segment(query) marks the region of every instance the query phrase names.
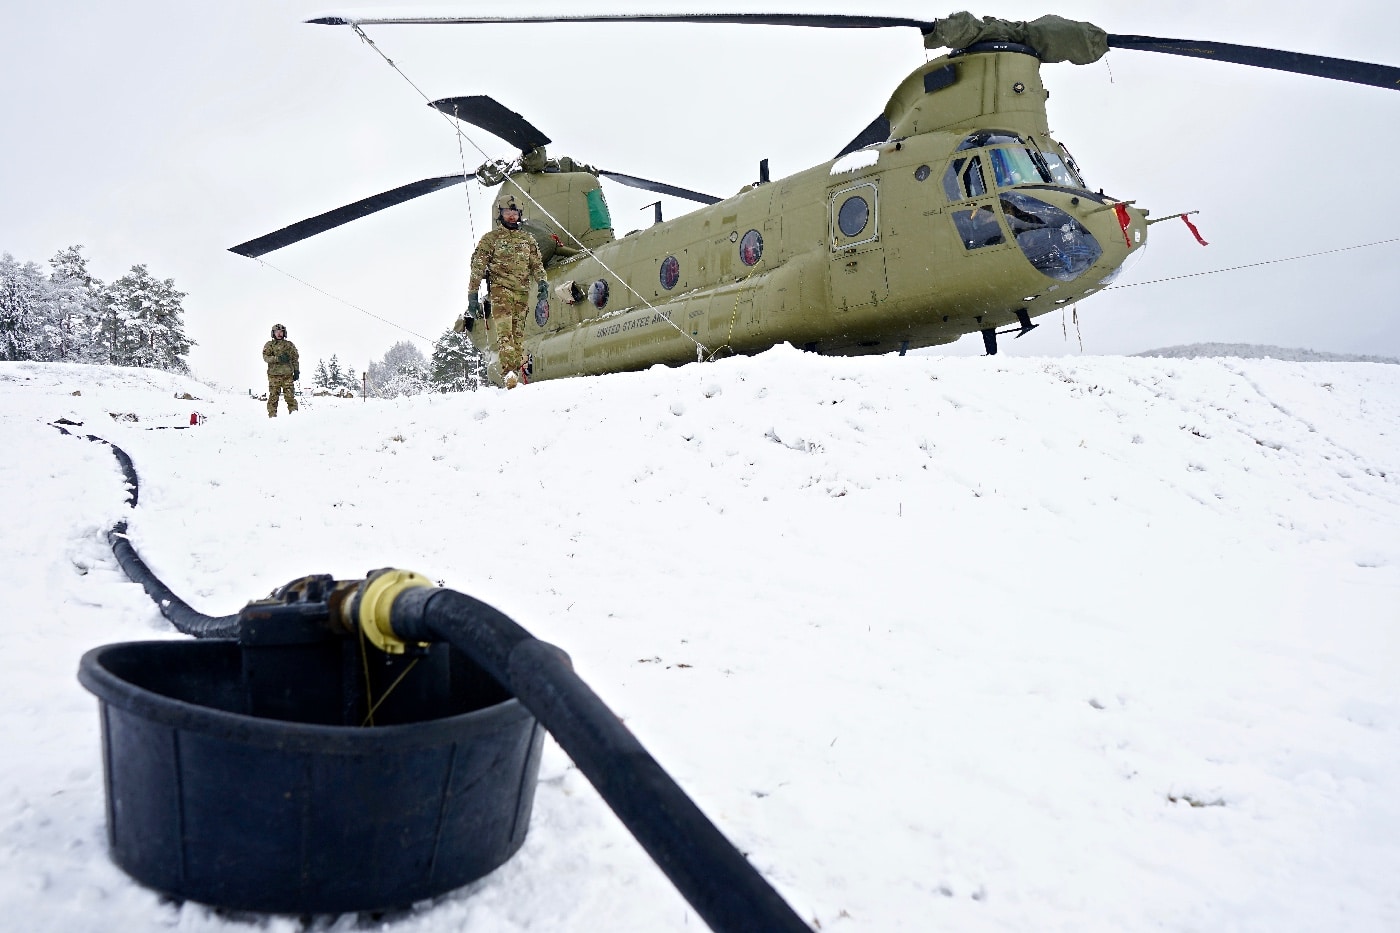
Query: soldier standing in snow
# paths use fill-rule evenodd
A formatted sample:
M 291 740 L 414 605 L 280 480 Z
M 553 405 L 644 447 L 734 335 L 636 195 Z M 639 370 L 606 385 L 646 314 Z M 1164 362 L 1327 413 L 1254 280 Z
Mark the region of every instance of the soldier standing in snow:
M 467 318 L 474 319 L 480 317 L 478 290 L 483 278 L 487 281 L 489 309 L 495 324 L 498 355 L 504 385 L 510 390 L 523 380 L 524 366 L 523 344 L 525 319 L 534 303 L 547 299 L 548 287 L 541 254 L 533 237 L 520 227 L 522 212 L 511 195 L 503 195 L 497 202 L 496 227 L 482 237 L 471 258 Z
M 262 355 L 267 367 L 269 385 L 267 403 L 268 417 L 277 417 L 279 395 L 284 396 L 289 413 L 298 410 L 293 384 L 299 377 L 299 356 L 296 346 L 287 339 L 287 330 L 283 324 L 273 324 L 271 331 L 271 339 L 264 346 Z

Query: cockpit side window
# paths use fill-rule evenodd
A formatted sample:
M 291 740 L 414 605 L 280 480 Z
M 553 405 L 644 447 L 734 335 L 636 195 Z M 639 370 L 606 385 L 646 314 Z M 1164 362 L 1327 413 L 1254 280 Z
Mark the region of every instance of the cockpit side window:
M 963 188 L 967 197 L 972 198 L 984 195 L 987 191 L 987 186 L 984 179 L 980 156 L 974 156 L 969 160 L 969 164 L 962 173 Z
M 943 185 L 945 194 L 951 203 L 969 198 L 980 197 L 988 192 L 982 167 L 981 155 L 969 158 L 953 159 L 943 177 Z

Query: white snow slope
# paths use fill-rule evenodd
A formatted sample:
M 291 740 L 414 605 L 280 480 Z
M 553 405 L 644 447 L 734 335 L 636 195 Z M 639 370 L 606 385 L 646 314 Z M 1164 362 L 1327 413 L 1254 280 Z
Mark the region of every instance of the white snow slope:
M 97 701 L 75 682 L 81 653 L 106 642 L 180 637 L 114 562 L 104 532 L 124 516 L 140 555 L 171 588 L 204 613 L 223 615 L 309 572 L 351 578 L 399 565 L 485 600 L 572 655 L 578 671 L 815 930 L 1397 931 L 1400 915 L 1400 366 L 1258 360 L 823 358 L 785 348 L 716 364 L 391 402 L 310 399 L 301 413 L 268 421 L 261 403 L 162 373 L 46 364 L 0 363 L 0 462 L 7 516 L 0 537 L 8 603 L 0 665 L 0 926 L 17 930 L 681 931 L 704 927 L 555 744 L 547 742 L 529 838 L 514 859 L 478 883 L 386 917 L 261 917 L 172 902 L 134 883 L 107 858 Z M 64 416 L 127 450 L 140 473 L 140 504 L 130 511 L 113 453 L 48 426 Z

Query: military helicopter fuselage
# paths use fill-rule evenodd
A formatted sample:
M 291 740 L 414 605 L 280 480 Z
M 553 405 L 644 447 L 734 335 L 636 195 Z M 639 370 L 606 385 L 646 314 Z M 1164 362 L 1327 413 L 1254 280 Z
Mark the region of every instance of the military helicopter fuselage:
M 1026 331 L 1032 318 L 1094 293 L 1112 279 L 1128 255 L 1145 244 L 1146 212 L 1087 189 L 1070 155 L 1049 136 L 1039 59 L 1028 49 L 996 44 L 938 58 L 913 72 L 898 86 L 885 109 L 889 138 L 786 178 L 750 185 L 729 198 L 582 252 L 567 245 L 598 236 L 598 179 L 586 172 L 513 172 L 503 185 L 524 194 L 527 223 L 547 253 L 551 296 L 526 320 L 526 346 L 531 380 L 613 372 L 763 350 L 782 342 L 829 355 L 883 353 L 946 343 L 982 331 L 993 353 L 998 329 Z M 490 352 L 490 327 L 475 327 L 472 341 Z
M 1219 42 L 1110 34 L 1096 26 L 1049 15 L 1026 23 L 958 14 L 927 21 L 898 17 L 750 12 L 730 14 L 571 14 L 512 17 L 321 17 L 311 22 L 356 29 L 369 24 L 475 24 L 645 21 L 837 28 L 917 27 L 927 49 L 954 49 L 915 70 L 897 86 L 881 115 L 833 160 L 771 182 L 763 165 L 758 182 L 723 200 L 674 186 L 545 156 L 546 135 L 489 97 L 443 98 L 431 106 L 515 144 L 521 158 L 401 186 L 231 247 L 253 258 L 395 204 L 472 179 L 517 201 L 545 259 L 549 289 L 525 321 L 526 378 L 534 380 L 612 372 L 760 352 L 781 342 L 829 355 L 902 352 L 980 333 L 988 353 L 996 353 L 998 335 L 1031 331 L 1035 318 L 1093 294 L 1108 285 L 1147 236 L 1148 212 L 1088 187 L 1068 151 L 1048 133 L 1042 62 L 1090 64 L 1114 48 L 1190 56 L 1400 91 L 1400 68 Z M 651 226 L 616 239 L 599 177 L 707 204 L 675 219 Z M 489 361 L 488 376 L 501 385 L 492 320 L 460 322 Z

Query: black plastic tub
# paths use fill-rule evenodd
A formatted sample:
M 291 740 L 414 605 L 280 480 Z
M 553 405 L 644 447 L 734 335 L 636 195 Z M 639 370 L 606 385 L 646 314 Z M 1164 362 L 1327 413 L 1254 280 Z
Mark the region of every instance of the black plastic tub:
M 384 694 L 410 661 L 375 657 L 371 674 L 353 640 L 248 650 L 232 640 L 130 642 L 100 647 L 83 655 L 78 679 L 100 699 L 110 853 L 116 863 L 140 883 L 175 897 L 238 910 L 304 914 L 396 908 L 449 891 L 493 871 L 517 851 L 526 837 L 544 733 L 520 703 L 461 654 L 439 644 L 418 660 L 366 727 L 365 680 L 372 695 Z

